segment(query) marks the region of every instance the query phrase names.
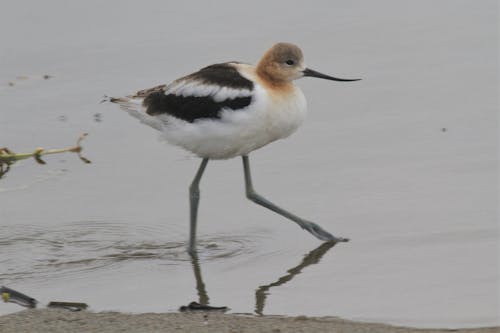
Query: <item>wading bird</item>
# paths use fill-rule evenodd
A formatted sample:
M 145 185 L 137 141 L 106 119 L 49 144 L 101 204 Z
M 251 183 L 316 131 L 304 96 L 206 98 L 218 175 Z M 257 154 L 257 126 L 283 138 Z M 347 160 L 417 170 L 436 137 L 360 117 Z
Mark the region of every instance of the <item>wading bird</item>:
M 308 221 L 277 206 L 255 192 L 252 182 L 248 154 L 253 151 L 279 139 L 286 138 L 296 130 L 306 117 L 306 100 L 301 90 L 292 81 L 304 77 L 313 77 L 337 81 L 355 81 L 359 79 L 342 79 L 320 73 L 306 67 L 301 49 L 295 45 L 288 43 L 278 43 L 267 51 L 256 66 L 237 62 L 230 62 L 211 65 L 191 74 L 178 79 L 169 84 L 139 91 L 133 95 L 117 98 L 109 98 L 110 102 L 117 103 L 123 109 L 146 124 L 160 131 L 169 143 L 182 147 L 203 159 L 189 188 L 190 208 L 190 228 L 189 251 L 193 255 L 196 250 L 196 229 L 198 206 L 200 196 L 199 187 L 200 180 L 210 159 L 227 159 L 240 156 L 242 157 L 247 198 L 293 221 L 319 239 L 325 241 L 347 241 L 347 239 L 334 236 L 315 223 Z

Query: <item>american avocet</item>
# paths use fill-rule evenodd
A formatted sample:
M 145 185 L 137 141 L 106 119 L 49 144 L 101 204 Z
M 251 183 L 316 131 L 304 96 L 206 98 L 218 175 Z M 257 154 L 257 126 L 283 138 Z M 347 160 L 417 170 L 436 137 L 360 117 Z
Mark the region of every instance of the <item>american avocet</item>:
M 200 196 L 199 183 L 209 159 L 225 159 L 242 156 L 247 198 L 293 221 L 319 239 L 325 241 L 347 241 L 347 239 L 334 236 L 316 224 L 295 215 L 277 206 L 255 192 L 251 178 L 248 154 L 253 151 L 276 140 L 287 137 L 294 132 L 303 121 L 306 115 L 306 100 L 301 90 L 292 81 L 306 76 L 338 81 L 355 81 L 359 79 L 342 79 L 326 75 L 305 67 L 302 50 L 293 44 L 285 43 L 277 43 L 265 53 L 256 67 L 238 62 L 230 62 L 211 65 L 189 75 L 178 79 L 167 85 L 162 85 L 140 91 L 132 95 L 120 98 L 109 98 L 111 102 L 119 104 L 121 108 L 144 123 L 160 131 L 169 143 L 180 146 L 203 159 L 189 188 L 190 208 L 190 230 L 189 251 L 194 254 L 198 205 Z

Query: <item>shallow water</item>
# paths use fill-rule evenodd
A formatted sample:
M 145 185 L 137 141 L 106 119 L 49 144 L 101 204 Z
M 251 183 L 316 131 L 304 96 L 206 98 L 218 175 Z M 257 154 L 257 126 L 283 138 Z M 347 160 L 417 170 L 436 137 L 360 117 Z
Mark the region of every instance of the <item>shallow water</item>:
M 83 154 L 94 163 L 86 165 L 73 155 L 46 156 L 44 167 L 30 160 L 17 163 L 0 181 L 0 283 L 46 302 L 55 300 L 87 302 L 94 311 L 171 312 L 195 299 L 242 313 L 330 316 L 424 327 L 465 327 L 499 325 L 498 204 L 498 7 L 496 2 L 440 1 L 315 2 L 314 6 L 301 2 L 250 3 L 235 7 L 232 2 L 168 4 L 154 1 L 138 9 L 137 2 L 104 3 L 96 1 L 32 3 L 28 5 L 12 2 L 0 14 L 1 51 L 0 56 L 0 145 L 19 152 L 73 145 L 80 133 L 88 132 Z M 363 81 L 346 84 L 310 79 L 298 81 L 309 101 L 310 115 L 303 127 L 289 139 L 269 145 L 250 156 L 256 189 L 281 205 L 316 222 L 334 234 L 351 238 L 351 243 L 324 245 L 286 220 L 245 200 L 241 160 L 210 162 L 202 182 L 199 224 L 199 258 L 191 259 L 185 251 L 188 234 L 187 187 L 199 163 L 198 159 L 159 140 L 156 132 L 138 123 L 112 105 L 98 103 L 104 94 L 120 95 L 168 81 L 209 63 L 236 59 L 252 63 L 275 41 L 292 41 L 302 46 L 310 68 L 341 77 L 363 77 Z M 16 305 L 0 303 L 0 314 L 19 310 Z

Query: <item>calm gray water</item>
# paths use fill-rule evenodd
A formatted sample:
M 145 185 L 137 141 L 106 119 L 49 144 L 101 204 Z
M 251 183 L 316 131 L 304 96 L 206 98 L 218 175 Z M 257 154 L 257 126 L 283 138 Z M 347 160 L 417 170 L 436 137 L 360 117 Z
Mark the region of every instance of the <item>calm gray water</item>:
M 0 181 L 0 283 L 26 293 L 45 303 L 52 300 L 87 302 L 94 311 L 169 312 L 193 300 L 228 306 L 236 313 L 330 316 L 424 327 L 466 327 L 499 325 L 498 182 L 498 3 L 494 1 L 391 1 L 243 2 L 219 1 L 215 4 L 192 2 L 83 1 L 3 2 L 0 17 L 0 145 L 19 152 L 72 145 L 80 133 L 88 132 L 83 154 L 94 163 L 85 165 L 74 155 L 47 156 L 45 167 L 30 160 L 16 164 Z M 318 223 L 336 235 L 350 237 L 352 242 L 326 246 L 284 219 L 245 200 L 242 170 L 240 159 L 209 163 L 203 180 L 199 224 L 200 257 L 193 262 L 187 254 L 188 222 L 187 188 L 199 163 L 198 159 L 159 140 L 156 132 L 120 111 L 116 106 L 98 103 L 103 94 L 120 95 L 167 82 L 213 62 L 236 60 L 254 63 L 276 41 L 290 41 L 302 46 L 309 67 L 340 77 L 363 77 L 363 81 L 348 84 L 304 78 L 298 82 L 308 99 L 310 114 L 304 126 L 291 138 L 270 145 L 250 155 L 256 189 L 283 206 Z M 0 314 L 18 311 L 18 305 L 0 303 Z

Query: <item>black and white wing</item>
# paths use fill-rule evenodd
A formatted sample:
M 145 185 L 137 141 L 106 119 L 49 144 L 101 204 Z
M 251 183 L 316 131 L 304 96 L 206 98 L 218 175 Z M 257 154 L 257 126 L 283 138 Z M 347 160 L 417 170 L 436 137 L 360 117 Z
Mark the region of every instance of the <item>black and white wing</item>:
M 189 122 L 193 122 L 199 119 L 214 118 L 219 118 L 221 110 L 238 110 L 243 109 L 251 104 L 254 85 L 252 81 L 242 76 L 238 71 L 234 63 L 224 63 L 209 66 L 189 75 L 179 79 L 166 86 L 160 86 L 139 92 L 137 97 L 143 97 L 143 104 L 148 115 L 153 116 L 164 114 Z

